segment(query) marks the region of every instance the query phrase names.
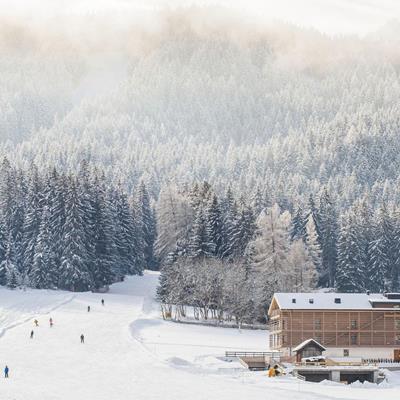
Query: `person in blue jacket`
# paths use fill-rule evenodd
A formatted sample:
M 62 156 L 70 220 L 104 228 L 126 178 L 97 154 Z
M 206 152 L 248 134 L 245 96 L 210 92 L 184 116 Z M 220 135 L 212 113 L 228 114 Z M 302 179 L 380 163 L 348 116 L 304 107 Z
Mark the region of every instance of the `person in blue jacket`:
M 5 378 L 8 378 L 9 376 L 9 369 L 7 365 L 6 365 L 4 370 Z

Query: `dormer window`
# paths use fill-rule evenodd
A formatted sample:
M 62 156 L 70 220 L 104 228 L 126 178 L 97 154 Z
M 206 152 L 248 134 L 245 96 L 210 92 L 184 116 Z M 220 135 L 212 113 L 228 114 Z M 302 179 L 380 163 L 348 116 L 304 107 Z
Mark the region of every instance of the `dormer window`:
M 341 304 L 341 298 L 335 298 L 334 301 L 336 304 Z
M 294 298 L 292 298 L 292 303 L 296 303 L 296 299 Z
M 313 304 L 314 303 L 314 299 L 310 298 L 309 301 L 310 304 Z

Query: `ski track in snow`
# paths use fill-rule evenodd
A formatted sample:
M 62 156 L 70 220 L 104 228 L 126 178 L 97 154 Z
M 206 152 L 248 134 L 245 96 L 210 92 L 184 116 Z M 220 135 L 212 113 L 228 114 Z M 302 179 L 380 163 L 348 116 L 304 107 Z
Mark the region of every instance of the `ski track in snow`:
M 164 321 L 160 318 L 159 305 L 153 300 L 158 278 L 158 273 L 146 272 L 143 277 L 128 277 L 126 281 L 113 285 L 108 294 L 74 293 L 29 290 L 25 292 L 0 289 L 0 365 L 1 371 L 7 363 L 10 368 L 10 379 L 0 378 L 0 400 L 155 400 L 159 399 L 166 400 L 234 400 L 238 399 L 287 400 L 337 400 L 399 399 L 400 393 L 400 374 L 390 373 L 391 384 L 379 387 L 372 385 L 346 386 L 329 383 L 322 384 L 304 383 L 289 377 L 267 379 L 265 372 L 248 372 L 236 361 L 228 362 L 222 357 L 227 349 L 264 350 L 267 346 L 267 332 L 180 324 Z M 55 323 L 53 328 L 48 327 L 48 319 L 51 315 Z M 33 327 L 33 318 L 38 318 L 40 324 L 38 328 Z M 85 344 L 80 344 L 79 335 L 85 333 Z M 29 340 L 29 333 L 33 328 L 35 332 L 34 338 Z M 101 298 L 106 299 L 104 308 L 100 303 Z M 91 313 L 87 312 L 87 305 L 91 305 Z

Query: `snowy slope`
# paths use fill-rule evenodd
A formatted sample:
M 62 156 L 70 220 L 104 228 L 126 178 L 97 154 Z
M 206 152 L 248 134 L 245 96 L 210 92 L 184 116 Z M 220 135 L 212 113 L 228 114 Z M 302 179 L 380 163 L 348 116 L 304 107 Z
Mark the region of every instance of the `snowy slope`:
M 158 307 L 152 298 L 157 284 L 158 274 L 148 272 L 142 277 L 132 277 L 112 287 L 110 293 L 104 295 L 88 293 L 75 294 L 45 291 L 18 291 L 0 290 L 0 329 L 8 329 L 0 339 L 0 368 L 7 364 L 10 368 L 10 380 L 0 378 L 0 400 L 90 400 L 161 399 L 165 400 L 242 399 L 372 399 L 378 397 L 386 399 L 397 399 L 400 394 L 399 376 L 391 373 L 391 384 L 379 387 L 375 385 L 356 387 L 300 383 L 292 378 L 267 379 L 264 373 L 252 373 L 245 370 L 237 363 L 224 362 L 221 357 L 226 349 L 246 349 L 263 350 L 267 344 L 265 331 L 247 331 L 176 324 L 159 319 Z M 29 339 L 29 333 L 33 326 L 33 318 L 38 318 L 40 325 L 35 331 L 34 339 Z M 56 325 L 51 329 L 47 323 L 51 315 Z M 79 338 L 81 333 L 85 334 L 86 344 L 80 344 Z M 103 296 L 106 304 L 103 308 L 99 302 Z M 93 309 L 87 313 L 88 304 Z

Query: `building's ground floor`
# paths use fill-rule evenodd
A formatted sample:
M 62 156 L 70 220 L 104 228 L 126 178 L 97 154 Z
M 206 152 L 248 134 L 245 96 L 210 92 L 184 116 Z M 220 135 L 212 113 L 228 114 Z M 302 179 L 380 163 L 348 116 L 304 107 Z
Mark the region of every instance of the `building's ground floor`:
M 293 372 L 295 376 L 301 376 L 304 380 L 314 382 L 320 382 L 324 380 L 328 380 L 345 383 L 349 384 L 358 381 L 362 382 L 366 381 L 375 383 L 379 383 L 380 379 L 380 373 L 379 368 L 375 367 L 353 366 L 355 367 L 328 367 L 306 366 L 296 367 Z

